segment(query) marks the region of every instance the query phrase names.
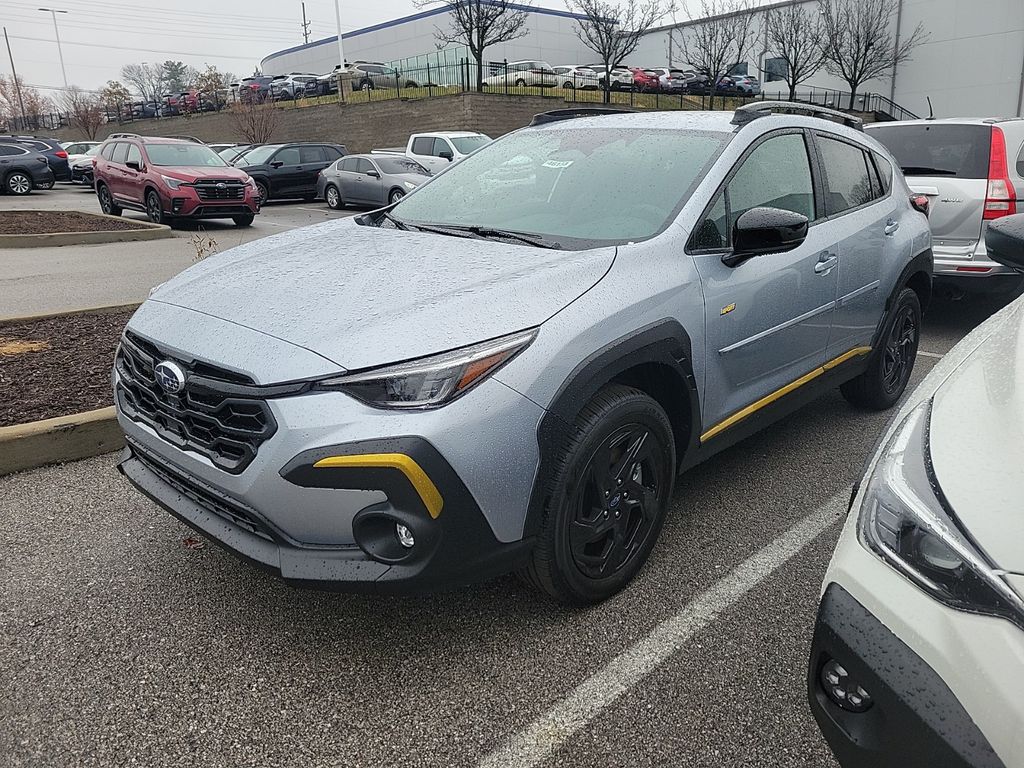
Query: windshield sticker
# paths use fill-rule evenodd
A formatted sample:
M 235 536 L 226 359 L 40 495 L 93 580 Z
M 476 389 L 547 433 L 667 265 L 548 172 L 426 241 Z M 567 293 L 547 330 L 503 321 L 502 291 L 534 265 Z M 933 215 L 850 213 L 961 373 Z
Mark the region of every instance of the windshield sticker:
M 544 167 L 556 169 L 564 169 L 570 167 L 574 161 L 547 160 L 541 165 Z

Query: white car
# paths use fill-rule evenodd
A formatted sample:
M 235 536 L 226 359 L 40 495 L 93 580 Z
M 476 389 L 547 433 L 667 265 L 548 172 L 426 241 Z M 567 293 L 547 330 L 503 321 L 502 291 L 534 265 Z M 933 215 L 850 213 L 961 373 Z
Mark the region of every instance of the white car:
M 634 79 L 631 70 L 624 65 L 614 66 L 609 69 L 602 63 L 584 65 L 597 73 L 599 82 L 599 87 L 603 87 L 606 76 L 610 78 L 610 88 L 613 90 L 632 90 L 634 83 Z
M 521 87 L 533 86 L 538 87 L 554 87 L 559 83 L 554 71 L 547 62 L 534 60 L 510 62 L 504 72 L 499 71 L 495 74 L 483 80 L 483 85 L 488 88 Z
M 597 72 L 588 66 L 561 65 L 553 68 L 560 86 L 566 89 L 596 89 L 600 87 Z
M 1024 436 L 1024 298 L 1020 298 L 982 324 L 942 359 L 907 400 L 887 431 L 854 496 L 846 524 L 824 581 L 808 672 L 809 701 L 815 717 L 842 767 L 954 768 L 961 766 L 1024 766 Z M 1024 218 L 1024 214 L 992 222 L 986 239 L 989 255 L 1007 266 L 1024 271 Z
M 75 162 L 84 158 L 90 150 L 100 146 L 104 142 L 96 141 L 68 141 L 60 143 L 62 147 L 68 154 L 68 159 L 69 166 Z

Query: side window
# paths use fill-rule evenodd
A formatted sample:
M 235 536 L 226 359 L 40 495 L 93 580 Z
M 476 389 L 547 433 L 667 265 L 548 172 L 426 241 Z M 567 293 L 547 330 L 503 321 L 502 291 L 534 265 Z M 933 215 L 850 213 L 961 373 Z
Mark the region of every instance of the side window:
M 413 140 L 412 150 L 413 154 L 424 155 L 432 155 L 433 139 L 429 137 L 418 137 Z
M 338 163 L 339 170 L 347 172 L 355 172 L 357 169 L 358 158 L 346 158 Z
M 282 163 L 285 165 L 297 165 L 299 162 L 299 150 L 293 147 L 289 147 L 281 150 L 274 156 L 274 160 Z
M 125 163 L 126 159 L 128 144 L 124 142 L 116 142 L 113 151 L 111 158 L 111 162 L 122 165 Z
M 358 171 L 365 174 L 375 170 L 375 169 L 371 162 L 364 158 L 358 158 Z
M 141 153 L 139 149 L 136 145 L 130 144 L 127 151 L 126 162 L 133 161 L 137 163 L 141 166 L 142 162 Z
M 1024 177 L 1024 145 L 1022 145 L 1021 149 L 1016 161 L 1016 167 L 1017 175 Z
M 825 178 L 826 192 L 826 210 L 828 215 L 835 215 L 871 202 L 874 198 L 865 152 L 858 147 L 840 140 L 818 135 L 818 141 Z
M 114 143 L 108 143 L 103 146 L 101 150 L 100 155 L 108 161 L 112 159 L 112 156 L 115 145 Z
M 319 145 L 299 146 L 299 163 L 313 163 L 324 162 L 326 158 L 323 148 Z
M 342 153 L 335 147 L 328 145 L 324 145 L 323 148 L 326 154 L 327 160 L 335 160 L 341 157 Z
M 445 139 L 438 137 L 434 140 L 433 150 L 431 153 L 433 156 L 440 157 L 442 152 L 447 152 L 451 153 L 452 149 Z
M 709 249 L 717 250 L 727 248 L 730 240 L 727 224 L 727 215 L 724 193 L 720 193 L 715 202 L 704 218 L 695 229 L 690 240 L 689 247 L 696 250 Z
M 29 150 L 13 146 L 0 144 L 0 156 L 13 156 L 27 154 Z
M 887 195 L 891 191 L 893 170 L 891 163 L 885 158 L 877 153 L 872 153 L 876 168 L 880 177 L 883 195 Z M 1022 155 L 1024 155 L 1024 149 L 1022 149 Z

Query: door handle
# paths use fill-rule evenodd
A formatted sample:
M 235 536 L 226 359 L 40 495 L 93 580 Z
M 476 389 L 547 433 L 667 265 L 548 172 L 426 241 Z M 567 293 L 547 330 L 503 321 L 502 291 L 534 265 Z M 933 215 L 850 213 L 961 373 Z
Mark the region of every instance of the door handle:
M 892 236 L 899 228 L 899 222 L 892 219 L 889 219 L 886 224 L 884 231 L 886 236 Z
M 827 252 L 820 255 L 819 261 L 815 264 L 814 268 L 815 274 L 826 274 L 832 270 L 838 263 L 838 257 L 834 254 Z

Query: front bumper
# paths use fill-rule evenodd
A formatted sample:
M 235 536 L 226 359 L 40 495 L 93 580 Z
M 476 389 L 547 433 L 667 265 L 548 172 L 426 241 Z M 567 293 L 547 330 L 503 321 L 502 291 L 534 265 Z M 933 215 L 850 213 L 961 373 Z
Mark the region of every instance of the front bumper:
M 161 192 L 164 209 L 166 213 L 177 218 L 205 219 L 210 218 L 227 218 L 238 216 L 255 215 L 259 213 L 259 202 L 255 192 L 245 186 L 243 198 L 232 200 L 201 200 L 193 188 L 182 186 L 178 190 Z
M 844 768 L 1000 768 L 1004 765 L 956 696 L 931 667 L 838 584 L 831 583 L 822 598 L 815 629 L 808 673 L 808 690 L 811 709 L 832 750 Z M 827 695 L 820 677 L 824 666 L 834 659 L 849 673 L 850 685 L 858 684 L 871 695 L 872 705 L 864 713 L 843 709 Z
M 298 485 L 382 490 L 387 500 L 367 505 L 354 518 L 358 544 L 346 546 L 311 546 L 297 542 L 261 513 L 178 469 L 130 438 L 118 464 L 120 472 L 145 495 L 184 522 L 240 558 L 270 570 L 296 586 L 344 591 L 407 594 L 437 591 L 482 581 L 514 569 L 524 562 L 533 544 L 531 538 L 509 543 L 498 542 L 468 490 L 440 454 L 428 442 L 414 438 L 386 442 L 388 446 L 359 444 L 318 449 L 298 458 L 281 472 L 285 479 Z M 382 449 L 413 457 L 438 486 L 445 501 L 443 513 L 434 517 L 400 472 L 347 469 L 314 469 L 311 462 L 328 455 L 363 455 L 365 451 Z M 397 522 L 412 530 L 416 543 L 408 550 L 399 545 L 393 531 Z

